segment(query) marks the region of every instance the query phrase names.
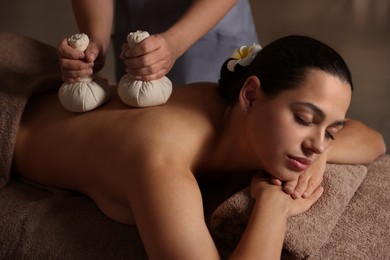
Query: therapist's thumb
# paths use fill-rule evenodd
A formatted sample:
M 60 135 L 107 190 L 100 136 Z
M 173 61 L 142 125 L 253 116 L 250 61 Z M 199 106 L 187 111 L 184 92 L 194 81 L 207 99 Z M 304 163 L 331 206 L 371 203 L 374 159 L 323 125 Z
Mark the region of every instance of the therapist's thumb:
M 91 43 L 85 51 L 85 58 L 87 62 L 94 62 L 98 56 L 99 54 L 99 49 L 96 44 Z

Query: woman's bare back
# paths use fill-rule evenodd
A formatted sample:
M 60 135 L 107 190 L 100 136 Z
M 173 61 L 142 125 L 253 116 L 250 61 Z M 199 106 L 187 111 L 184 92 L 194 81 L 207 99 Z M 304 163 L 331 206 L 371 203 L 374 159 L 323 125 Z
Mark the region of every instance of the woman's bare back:
M 126 181 L 130 181 L 140 163 L 154 164 L 167 163 L 187 165 L 188 169 L 197 167 L 208 150 L 213 139 L 224 110 L 223 102 L 218 98 L 215 85 L 211 84 L 186 86 L 186 90 L 176 88 L 168 103 L 162 106 L 143 109 L 132 109 L 123 104 L 116 95 L 103 107 L 87 113 L 76 114 L 68 112 L 61 106 L 55 93 L 39 95 L 31 99 L 22 118 L 16 144 L 14 159 L 16 169 L 25 177 L 42 184 L 74 190 L 84 193 L 93 199 L 106 215 L 118 221 L 129 223 L 133 222 L 127 199 L 123 191 L 126 187 Z

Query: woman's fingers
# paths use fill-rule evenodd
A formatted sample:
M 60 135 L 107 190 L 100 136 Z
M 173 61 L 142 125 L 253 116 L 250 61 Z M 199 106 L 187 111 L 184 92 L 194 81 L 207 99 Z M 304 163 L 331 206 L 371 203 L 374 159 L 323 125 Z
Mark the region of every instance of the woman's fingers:
M 293 199 L 291 205 L 289 213 L 289 216 L 294 216 L 302 213 L 305 212 L 311 208 L 314 203 L 318 201 L 318 200 L 321 196 L 323 194 L 324 188 L 320 186 L 315 189 L 311 195 L 306 198 L 303 198 Z
M 309 182 L 308 182 L 306 190 L 303 192 L 302 197 L 304 197 L 305 198 L 310 196 L 316 189 L 321 183 L 323 179 L 322 175 L 318 178 L 313 178 L 315 177 L 310 178 Z
M 271 177 L 273 178 L 271 178 L 271 183 L 277 186 L 282 186 L 283 185 L 282 181 L 276 178 Z

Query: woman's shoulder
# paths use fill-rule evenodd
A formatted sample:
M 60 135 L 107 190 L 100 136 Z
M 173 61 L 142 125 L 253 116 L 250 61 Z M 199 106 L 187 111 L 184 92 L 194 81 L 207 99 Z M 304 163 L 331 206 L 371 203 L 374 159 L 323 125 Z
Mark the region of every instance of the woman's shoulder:
M 133 118 L 133 123 L 125 122 L 126 136 L 128 143 L 134 143 L 138 151 L 142 151 L 149 157 L 153 154 L 159 157 L 171 157 L 175 156 L 187 160 L 192 160 L 208 147 L 210 142 L 216 138 L 224 110 L 224 105 L 218 95 L 215 84 L 208 84 L 195 84 L 180 88 L 174 90 L 170 99 L 167 103 L 161 106 L 143 109 L 139 109 L 139 115 Z

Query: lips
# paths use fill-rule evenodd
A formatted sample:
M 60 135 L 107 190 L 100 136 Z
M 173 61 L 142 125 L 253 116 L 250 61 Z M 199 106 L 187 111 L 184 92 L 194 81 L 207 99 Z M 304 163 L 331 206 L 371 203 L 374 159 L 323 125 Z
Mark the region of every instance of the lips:
M 304 171 L 308 169 L 311 164 L 311 160 L 305 158 L 299 157 L 287 156 L 287 160 L 288 166 L 291 170 L 298 171 Z

